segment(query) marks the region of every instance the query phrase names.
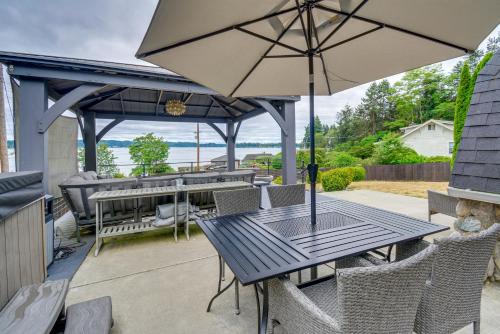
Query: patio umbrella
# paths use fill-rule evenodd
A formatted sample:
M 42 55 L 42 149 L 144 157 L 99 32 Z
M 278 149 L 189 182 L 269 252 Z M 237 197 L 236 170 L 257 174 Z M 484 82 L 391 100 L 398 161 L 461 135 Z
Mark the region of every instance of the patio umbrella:
M 499 23 L 500 1 L 496 0 L 267 0 L 160 0 L 146 34 L 136 56 L 189 78 L 226 96 L 234 97 L 308 95 L 310 100 L 310 162 L 308 166 L 311 182 L 311 223 L 316 223 L 316 204 L 315 185 L 318 167 L 315 162 L 314 95 L 330 95 L 368 82 L 429 64 L 463 55 L 476 49 L 479 44 Z

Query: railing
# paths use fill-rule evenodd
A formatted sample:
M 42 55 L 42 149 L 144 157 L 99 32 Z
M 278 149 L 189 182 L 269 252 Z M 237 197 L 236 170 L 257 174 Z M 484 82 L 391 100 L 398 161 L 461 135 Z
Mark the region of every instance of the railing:
M 200 165 L 198 169 L 198 162 L 194 161 L 185 161 L 179 162 L 153 164 L 136 164 L 132 163 L 128 164 L 102 164 L 98 165 L 99 174 L 104 176 L 113 177 L 105 172 L 108 167 L 117 167 L 120 171 L 120 167 L 126 167 L 131 170 L 139 166 L 141 171 L 140 175 L 142 177 L 160 174 L 189 173 L 208 172 L 222 170 L 227 168 L 227 164 L 225 162 L 199 161 Z M 260 163 L 259 169 L 262 172 L 258 175 L 269 175 L 280 176 L 282 169 L 272 169 L 271 159 L 266 159 L 265 163 Z M 297 171 L 302 183 L 306 182 L 307 170 L 304 160 L 297 168 Z M 173 170 L 159 173 L 149 173 L 149 171 L 159 170 L 160 168 L 166 166 L 173 167 Z M 238 160 L 236 168 L 246 168 L 239 165 Z M 247 167 L 251 169 L 256 167 Z
M 149 172 L 157 170 L 161 171 L 164 167 L 172 167 L 172 170 L 168 170 L 162 171 L 161 174 L 177 173 L 193 173 L 200 172 L 217 170 L 221 169 L 226 168 L 226 164 L 222 162 L 220 163 L 216 163 L 209 161 L 199 161 L 199 168 L 198 166 L 198 162 L 194 161 L 184 161 L 180 162 L 163 163 L 151 164 L 136 164 L 132 163 L 128 164 L 102 164 L 98 165 L 98 170 L 100 170 L 102 175 L 109 176 L 113 176 L 105 173 L 106 169 L 112 167 L 116 167 L 120 170 L 120 167 L 126 167 L 131 170 L 135 169 L 136 167 L 140 167 L 141 172 L 140 176 L 149 176 L 155 174 L 160 174 L 160 173 L 151 173 Z M 101 172 L 104 170 L 104 173 Z

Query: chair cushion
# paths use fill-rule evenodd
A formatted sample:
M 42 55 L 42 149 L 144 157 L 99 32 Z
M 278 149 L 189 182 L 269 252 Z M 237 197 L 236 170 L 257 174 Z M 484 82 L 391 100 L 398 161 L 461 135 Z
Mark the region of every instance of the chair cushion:
M 97 180 L 98 178 L 97 173 L 94 171 L 88 171 L 86 172 L 82 172 L 77 175 L 81 176 L 84 180 Z
M 315 304 L 323 311 L 334 319 L 338 318 L 337 290 L 337 285 L 336 280 L 337 279 L 333 278 L 326 281 L 302 288 L 301 291 Z

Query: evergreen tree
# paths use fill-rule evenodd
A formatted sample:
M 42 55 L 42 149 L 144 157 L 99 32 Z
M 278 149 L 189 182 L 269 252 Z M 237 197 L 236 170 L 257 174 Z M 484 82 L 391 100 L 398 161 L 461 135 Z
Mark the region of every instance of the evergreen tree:
M 475 68 L 474 72 L 471 77 L 468 62 L 464 63 L 462 70 L 460 83 L 457 96 L 455 108 L 454 127 L 454 145 L 451 163 L 452 167 L 455 161 L 457 152 L 461 139 L 462 133 L 474 88 L 477 77 L 486 64 L 494 54 L 490 52 L 484 56 Z
M 460 142 L 464 124 L 469 104 L 468 96 L 471 78 L 470 74 L 469 65 L 466 61 L 462 67 L 460 79 L 457 96 L 455 104 L 454 125 L 454 145 L 452 158 L 451 163 L 453 167 L 453 165 L 456 157 L 456 153 Z

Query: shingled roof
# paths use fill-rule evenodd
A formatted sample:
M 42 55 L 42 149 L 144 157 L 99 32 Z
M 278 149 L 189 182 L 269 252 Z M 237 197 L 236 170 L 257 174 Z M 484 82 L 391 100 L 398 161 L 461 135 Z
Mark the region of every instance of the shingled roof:
M 450 186 L 455 188 L 466 189 L 483 192 L 500 194 L 500 51 L 498 51 L 481 71 L 476 82 L 475 87 L 463 132 L 461 141 L 452 173 Z

